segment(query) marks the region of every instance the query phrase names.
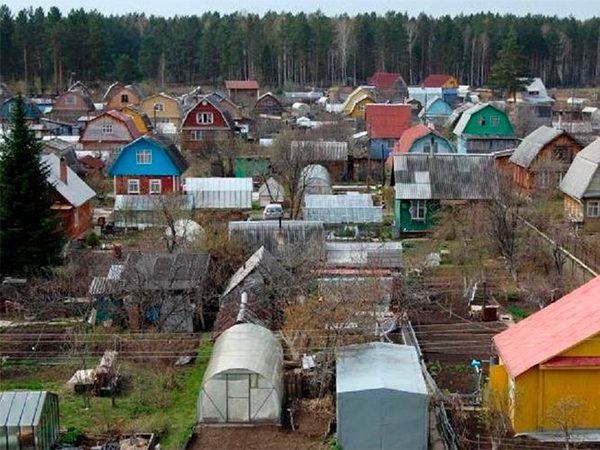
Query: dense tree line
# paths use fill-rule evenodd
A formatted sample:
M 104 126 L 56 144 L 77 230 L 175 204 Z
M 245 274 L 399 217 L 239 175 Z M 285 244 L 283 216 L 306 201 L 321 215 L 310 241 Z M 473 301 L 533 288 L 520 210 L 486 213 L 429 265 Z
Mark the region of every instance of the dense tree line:
M 229 78 L 256 78 L 266 85 L 284 87 L 363 82 L 376 70 L 399 71 L 409 84 L 417 84 L 429 73 L 444 72 L 454 74 L 464 83 L 478 86 L 486 84 L 493 64 L 508 34 L 514 31 L 530 75 L 542 76 L 549 86 L 587 86 L 600 84 L 600 18 L 581 20 L 566 18 L 485 14 L 433 17 L 422 14 L 417 17 L 395 12 L 329 17 L 319 12 L 294 14 L 269 12 L 263 16 L 239 13 L 224 15 L 212 12 L 197 16 L 178 16 L 167 18 L 134 14 L 105 16 L 95 11 L 73 10 L 64 16 L 56 7 L 46 11 L 32 8 L 14 12 L 4 5 L 0 7 L 0 77 L 6 81 L 25 81 L 29 90 L 54 91 L 64 87 L 71 77 L 88 82 L 100 80 L 150 80 L 162 85 L 216 82 Z

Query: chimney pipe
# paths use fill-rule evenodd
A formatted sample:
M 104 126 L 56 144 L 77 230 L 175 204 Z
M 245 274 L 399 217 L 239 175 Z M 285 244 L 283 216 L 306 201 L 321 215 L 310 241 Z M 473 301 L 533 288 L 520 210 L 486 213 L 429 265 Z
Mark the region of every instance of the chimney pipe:
M 65 158 L 60 158 L 60 179 L 64 184 L 68 184 L 68 172 L 67 168 L 68 168 Z
M 236 323 L 243 323 L 245 320 L 245 315 L 247 308 L 248 296 L 247 292 L 243 291 L 241 295 L 241 301 L 239 311 L 236 319 Z

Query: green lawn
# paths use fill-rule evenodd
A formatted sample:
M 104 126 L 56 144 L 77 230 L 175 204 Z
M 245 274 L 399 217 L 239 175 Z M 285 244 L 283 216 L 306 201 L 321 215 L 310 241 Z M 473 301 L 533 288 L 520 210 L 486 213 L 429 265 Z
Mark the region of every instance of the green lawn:
M 184 449 L 191 435 L 196 422 L 196 402 L 199 390 L 211 351 L 211 342 L 207 338 L 200 347 L 195 363 L 184 367 L 152 367 L 152 362 L 147 366 L 125 362 L 121 366 L 121 371 L 127 375 L 129 388 L 126 392 L 116 397 L 116 406 L 112 406 L 110 398 L 91 397 L 89 408 L 85 408 L 82 396 L 74 394 L 64 384 L 74 371 L 74 367 L 30 368 L 16 376 L 10 376 L 10 367 L 3 371 L 9 375 L 0 376 L 0 390 L 29 389 L 43 389 L 58 393 L 60 402 L 61 428 L 66 432 L 63 436 L 63 440 L 67 441 L 83 432 L 91 433 L 132 432 L 153 432 L 159 437 L 162 447 L 166 449 Z

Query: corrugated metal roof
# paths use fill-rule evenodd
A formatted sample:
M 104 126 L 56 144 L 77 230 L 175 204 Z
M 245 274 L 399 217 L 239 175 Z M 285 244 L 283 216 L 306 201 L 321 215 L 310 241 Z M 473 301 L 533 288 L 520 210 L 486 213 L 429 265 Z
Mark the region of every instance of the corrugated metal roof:
M 494 107 L 494 106 L 488 103 L 482 103 L 473 106 L 470 108 L 462 112 L 462 114 L 456 126 L 453 131 L 454 134 L 458 136 L 462 135 L 470 120 L 472 115 L 480 111 L 489 106 Z
M 600 197 L 600 191 L 590 191 L 589 188 L 595 176 L 600 178 L 600 139 L 597 139 L 577 154 L 566 174 L 563 178 L 560 184 L 560 188 L 563 192 L 572 197 L 578 199 L 582 199 L 586 197 Z
M 49 172 L 47 176 L 47 181 L 70 203 L 75 207 L 79 207 L 97 195 L 71 168 L 67 166 L 67 183 L 62 182 L 60 175 L 60 159 L 54 154 L 41 155 L 42 162 L 49 168 Z
M 223 297 L 230 293 L 234 289 L 251 273 L 260 266 L 264 266 L 268 272 L 272 272 L 274 276 L 276 271 L 285 271 L 280 265 L 280 263 L 262 246 L 245 262 L 243 266 L 239 268 L 229 281 L 226 289 L 223 294 Z
M 498 191 L 497 177 L 494 157 L 490 155 L 443 155 L 402 154 L 394 156 L 394 171 L 395 191 L 397 199 L 470 200 L 489 199 L 496 198 Z
M 281 388 L 283 353 L 282 347 L 273 333 L 262 326 L 244 323 L 235 325 L 223 332 L 216 341 L 213 348 L 208 366 L 204 375 L 203 384 L 214 377 L 230 370 L 246 370 L 260 375 L 270 382 L 273 388 L 277 389 L 277 394 L 282 395 Z
M 376 87 L 382 89 L 392 89 L 397 82 L 401 82 L 402 85 L 407 85 L 400 73 L 379 72 L 375 72 L 367 81 L 368 84 Z
M 403 266 L 402 257 L 402 242 L 338 242 L 326 241 L 327 257 L 327 264 L 331 266 L 379 268 L 377 267 L 394 268 L 399 268 Z
M 600 276 L 595 278 L 553 303 L 495 336 L 493 340 L 499 355 L 509 374 L 513 379 L 539 364 L 543 363 L 590 338 L 600 334 L 600 282 Z
M 346 161 L 348 158 L 348 142 L 326 141 L 292 141 L 290 145 L 290 152 L 292 158 L 300 157 L 304 160 L 309 161 Z
M 406 104 L 373 104 L 366 105 L 365 116 L 368 134 L 371 139 L 399 139 L 408 128 L 410 128 L 412 120 L 412 109 L 410 105 Z
M 410 346 L 378 342 L 355 345 L 344 347 L 338 351 L 336 370 L 336 393 L 352 392 L 382 389 L 386 389 L 424 395 L 428 395 L 418 356 L 414 347 Z
M 430 88 L 437 87 L 441 87 L 453 76 L 446 74 L 431 74 L 425 78 L 421 85 L 423 87 Z
M 560 130 L 546 126 L 541 126 L 535 130 L 524 138 L 515 150 L 509 162 L 525 168 L 529 168 L 541 150 L 552 141 L 561 135 L 567 133 L 562 130 Z
M 474 106 L 474 104 L 470 102 L 466 102 L 455 108 L 448 118 L 446 124 L 449 128 L 454 126 L 456 122 L 461 116 L 463 112 L 469 109 Z
M 258 81 L 254 80 L 225 80 L 225 88 L 235 90 L 259 90 L 259 85 Z

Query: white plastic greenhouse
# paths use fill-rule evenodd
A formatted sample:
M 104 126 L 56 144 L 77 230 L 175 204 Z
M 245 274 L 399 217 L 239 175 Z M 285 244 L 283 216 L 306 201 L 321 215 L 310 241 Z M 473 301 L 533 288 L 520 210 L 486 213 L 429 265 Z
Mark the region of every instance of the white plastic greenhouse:
M 239 209 L 250 209 L 252 206 L 252 190 L 253 192 L 252 178 L 228 178 L 210 177 L 204 178 L 188 177 L 185 181 L 185 191 L 194 196 L 195 204 L 195 208 Z
M 283 392 L 282 370 L 283 352 L 280 344 L 272 332 L 259 325 L 245 323 L 236 325 L 228 329 L 216 340 L 209 364 L 205 373 L 197 405 L 198 421 L 204 423 L 281 423 Z
M 301 178 L 299 182 L 299 190 L 305 194 L 332 194 L 333 192 L 330 174 L 324 166 L 316 164 L 312 164 L 305 167 L 304 168 L 301 173 Z
M 355 193 L 344 195 L 334 195 L 312 194 L 305 195 L 303 213 L 305 220 L 319 220 L 326 224 L 349 223 L 381 223 L 383 219 L 383 209 L 379 206 L 374 206 L 371 194 L 365 194 Z

